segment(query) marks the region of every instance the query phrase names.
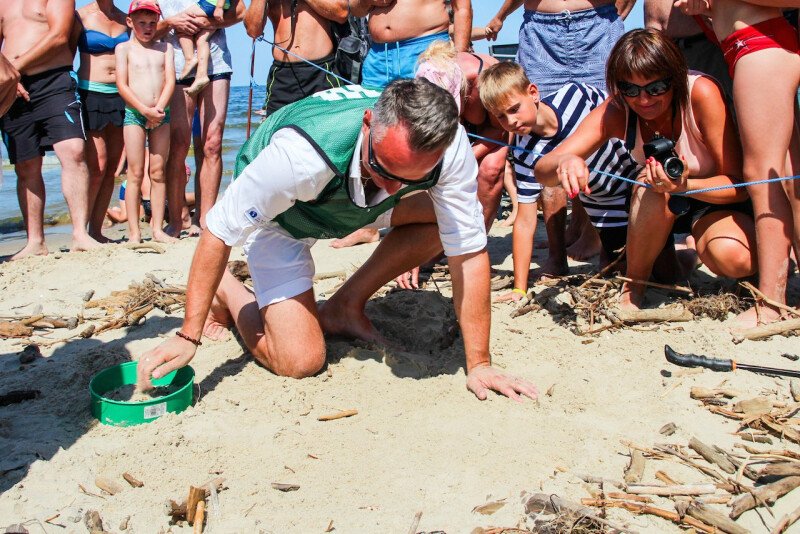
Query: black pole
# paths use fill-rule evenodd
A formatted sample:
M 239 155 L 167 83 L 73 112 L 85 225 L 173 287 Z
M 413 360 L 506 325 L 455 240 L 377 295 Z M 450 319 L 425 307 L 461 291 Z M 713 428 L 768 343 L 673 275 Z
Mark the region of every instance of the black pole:
M 718 372 L 726 372 L 740 369 L 756 373 L 790 377 L 796 377 L 800 378 L 800 370 L 786 369 L 782 369 L 746 364 L 740 364 L 733 360 L 728 360 L 712 358 L 701 355 L 689 354 L 682 354 L 675 351 L 668 345 L 665 345 L 665 354 L 666 358 L 669 362 L 682 367 L 703 367 Z

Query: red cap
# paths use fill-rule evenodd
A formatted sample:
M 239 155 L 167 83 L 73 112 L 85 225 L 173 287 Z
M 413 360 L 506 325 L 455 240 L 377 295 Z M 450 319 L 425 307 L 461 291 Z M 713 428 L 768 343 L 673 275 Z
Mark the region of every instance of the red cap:
M 133 0 L 130 5 L 128 15 L 130 15 L 137 11 L 145 10 L 153 12 L 160 16 L 162 15 L 160 8 L 158 4 L 155 0 Z

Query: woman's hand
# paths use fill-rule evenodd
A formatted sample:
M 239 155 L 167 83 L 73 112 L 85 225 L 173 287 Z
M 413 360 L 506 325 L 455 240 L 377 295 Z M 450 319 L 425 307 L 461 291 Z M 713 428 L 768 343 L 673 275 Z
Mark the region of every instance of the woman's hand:
M 674 2 L 673 6 L 681 10 L 685 15 L 700 15 L 711 16 L 711 10 L 713 6 L 713 0 L 678 0 Z
M 684 171 L 678 179 L 673 179 L 665 172 L 661 163 L 651 156 L 647 161 L 644 168 L 639 177 L 641 181 L 649 185 L 654 192 L 665 194 L 681 193 L 687 190 L 688 177 L 689 173 L 688 169 L 688 165 L 683 157 L 680 158 L 684 165 Z
M 497 303 L 504 302 L 517 302 L 526 296 L 526 292 L 522 290 L 514 290 L 510 291 L 496 297 L 493 302 Z
M 581 192 L 588 194 L 591 192 L 588 184 L 589 178 L 589 170 L 584 159 L 572 154 L 566 154 L 560 158 L 557 168 L 558 178 L 564 190 L 570 198 L 574 198 Z

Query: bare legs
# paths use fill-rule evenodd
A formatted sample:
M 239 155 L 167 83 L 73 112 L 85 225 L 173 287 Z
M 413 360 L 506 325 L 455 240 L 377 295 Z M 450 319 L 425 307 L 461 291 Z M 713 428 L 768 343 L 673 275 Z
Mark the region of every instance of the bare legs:
M 101 131 L 90 131 L 86 149 L 87 163 L 89 175 L 89 204 L 90 216 L 88 230 L 91 237 L 102 243 L 111 241 L 101 233 L 104 220 L 114 189 L 115 165 L 120 159 L 124 144 L 122 129 L 112 125 L 108 125 Z
M 197 54 L 195 79 L 191 86 L 184 91 L 190 96 L 197 96 L 210 82 L 208 74 L 208 69 L 210 54 L 210 48 L 209 39 L 216 30 L 205 29 L 200 31 L 195 35 Z
M 744 177 L 747 182 L 786 175 L 787 154 L 793 134 L 796 91 L 800 80 L 800 57 L 781 49 L 760 50 L 743 57 L 737 62 L 734 80 L 734 99 L 737 110 L 744 157 Z M 780 303 L 785 303 L 790 249 L 800 214 L 800 199 L 797 195 L 789 194 L 781 183 L 772 183 L 748 188 L 754 206 L 758 253 L 759 289 L 768 297 Z M 738 327 L 754 327 L 758 321 L 756 311 L 752 308 L 737 317 Z M 759 312 L 761 322 L 776 321 L 780 316 L 779 311 L 765 305 Z M 767 85 L 762 80 L 771 80 Z
M 47 255 L 48 252 L 45 243 L 43 224 L 45 199 L 45 191 L 43 178 L 41 173 L 42 157 L 15 163 L 15 170 L 18 178 L 17 183 L 17 193 L 19 203 L 22 213 L 27 235 L 27 242 L 24 248 L 11 257 L 12 261 L 31 255 Z
M 483 214 L 487 233 L 491 228 L 492 224 L 496 217 L 503 189 L 503 179 L 506 162 L 507 148 L 501 147 L 493 146 L 491 151 L 480 159 L 479 163 L 478 178 L 478 189 L 477 193 L 478 199 L 483 209 Z
M 163 125 L 151 131 L 149 137 L 149 163 L 150 193 L 152 215 L 150 223 L 153 239 L 160 242 L 175 242 L 177 239 L 165 233 L 163 229 L 166 203 L 166 192 L 165 163 L 168 158 L 170 146 L 170 128 Z
M 568 273 L 568 268 L 565 241 L 566 213 L 566 194 L 561 187 L 544 187 L 541 195 L 544 219 L 547 232 L 549 253 L 548 258 L 539 270 L 542 275 L 564 275 Z
M 198 97 L 202 126 L 202 142 L 203 162 L 197 175 L 196 192 L 196 213 L 194 223 L 201 228 L 205 228 L 205 216 L 216 202 L 220 187 L 222 172 L 222 144 L 230 86 L 230 80 L 219 79 L 209 84 Z M 180 162 L 180 172 L 185 178 L 184 155 Z M 193 112 L 193 108 L 187 125 L 191 134 L 191 119 Z
M 62 192 L 68 206 L 72 223 L 72 250 L 81 251 L 93 249 L 101 245 L 88 234 L 87 229 L 89 210 L 88 202 L 89 192 L 89 178 L 85 155 L 85 140 L 76 138 L 64 140 L 54 144 L 53 148 L 62 166 Z M 41 174 L 39 170 L 39 178 L 41 181 Z
M 145 150 L 146 132 L 142 127 L 129 125 L 123 128 L 123 134 L 126 148 L 127 166 L 127 183 L 125 195 L 125 205 L 128 216 L 128 238 L 130 243 L 138 243 L 142 241 L 138 214 L 139 212 L 141 189 L 144 178 L 145 166 Z

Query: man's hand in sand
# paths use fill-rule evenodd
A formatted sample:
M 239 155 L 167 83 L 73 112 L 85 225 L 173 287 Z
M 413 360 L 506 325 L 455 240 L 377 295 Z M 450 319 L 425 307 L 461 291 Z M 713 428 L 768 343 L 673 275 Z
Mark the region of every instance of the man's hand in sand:
M 476 367 L 469 371 L 467 379 L 467 388 L 474 393 L 479 400 L 484 400 L 487 398 L 489 389 L 495 391 L 517 402 L 522 402 L 522 395 L 526 396 L 533 400 L 537 400 L 539 393 L 537 387 L 533 384 L 525 380 L 507 374 L 487 364 Z
M 497 303 L 504 302 L 517 302 L 521 300 L 526 295 L 517 291 L 509 291 L 495 298 L 493 301 Z
M 406 272 L 395 278 L 395 281 L 400 288 L 405 289 L 419 289 L 419 267 L 416 267 Z
M 151 378 L 156 379 L 160 378 L 172 371 L 188 365 L 195 355 L 197 347 L 191 342 L 180 337 L 176 336 L 164 342 L 154 349 L 143 354 L 137 364 L 137 390 L 146 391 L 153 388 Z

